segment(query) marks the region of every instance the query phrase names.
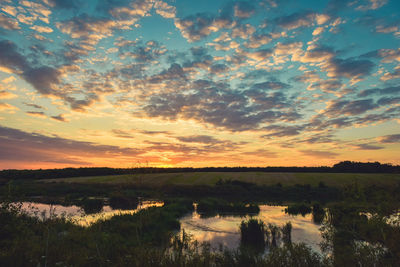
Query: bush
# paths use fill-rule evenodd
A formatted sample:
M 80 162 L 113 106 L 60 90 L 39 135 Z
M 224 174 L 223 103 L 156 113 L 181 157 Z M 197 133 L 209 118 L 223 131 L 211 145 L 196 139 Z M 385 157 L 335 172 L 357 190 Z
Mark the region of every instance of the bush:
M 241 240 L 241 244 L 242 248 L 247 249 L 249 249 L 258 253 L 261 253 L 265 248 L 266 243 L 265 240 L 265 227 L 264 223 L 260 220 L 252 219 L 247 220 L 249 221 L 242 221 L 240 226 Z
M 260 210 L 257 204 L 248 204 L 241 202 L 229 202 L 225 200 L 221 199 L 211 198 L 202 198 L 198 203 L 197 208 L 197 212 L 201 214 L 204 217 L 208 217 L 218 215 L 216 214 L 223 215 L 232 215 L 230 214 L 245 216 L 243 215 L 252 214 L 250 215 L 258 214 Z
M 82 200 L 81 205 L 81 206 L 86 214 L 88 214 L 97 213 L 101 211 L 104 205 L 104 200 L 102 199 L 94 199 L 86 198 Z
M 305 216 L 307 214 L 312 212 L 312 210 L 310 206 L 304 203 L 300 203 L 302 204 L 294 204 L 290 205 L 285 209 L 285 213 L 292 215 L 296 215 L 300 214 L 303 216 Z
M 132 209 L 136 209 L 138 205 L 138 201 L 137 197 L 130 197 L 126 196 L 121 193 L 117 192 L 118 193 L 114 193 L 110 196 L 109 201 L 110 206 L 114 209 L 128 210 Z

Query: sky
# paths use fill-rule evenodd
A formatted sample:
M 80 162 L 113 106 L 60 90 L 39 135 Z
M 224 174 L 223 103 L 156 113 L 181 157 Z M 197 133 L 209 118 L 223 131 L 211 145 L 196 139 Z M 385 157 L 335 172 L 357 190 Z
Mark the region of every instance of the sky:
M 0 169 L 23 169 L 108 166 L 113 167 L 294 166 L 328 166 L 343 160 L 400 164 L 400 0 L 338 0 L 324 1 L 274 0 L 246 1 L 204 0 L 200 1 L 178 0 L 36 0 L 0 0 Z

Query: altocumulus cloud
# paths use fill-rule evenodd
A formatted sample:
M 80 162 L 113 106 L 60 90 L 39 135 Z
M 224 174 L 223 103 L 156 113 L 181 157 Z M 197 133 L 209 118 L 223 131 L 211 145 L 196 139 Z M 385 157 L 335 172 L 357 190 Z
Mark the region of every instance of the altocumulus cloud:
M 400 8 L 397 1 L 373 0 L 352 1 L 338 0 L 312 5 L 308 0 L 292 6 L 288 1 L 262 0 L 258 1 L 226 1 L 210 4 L 203 1 L 184 1 L 138 0 L 93 1 L 73 0 L 13 1 L 3 0 L 0 12 L 0 70 L 2 76 L 0 94 L 0 119 L 3 125 L 13 125 L 20 130 L 2 127 L 2 146 L 12 151 L 14 159 L 20 158 L 29 161 L 29 153 L 37 150 L 38 160 L 76 163 L 89 162 L 82 157 L 86 148 L 89 158 L 108 156 L 142 157 L 148 154 L 164 153 L 165 158 L 173 154 L 172 162 L 183 162 L 186 154 L 204 158 L 211 153 L 246 152 L 249 156 L 255 153 L 279 157 L 279 152 L 255 149 L 266 143 L 298 151 L 301 155 L 334 159 L 341 150 L 374 150 L 382 156 L 390 146 L 397 144 L 398 136 L 381 134 L 390 127 L 397 129 L 400 112 L 399 102 L 400 54 L 398 39 L 400 26 L 395 12 Z M 104 127 L 109 127 L 101 138 L 104 145 L 109 137 L 121 146 L 108 146 L 62 138 L 61 126 L 71 127 L 70 132 L 78 133 L 80 120 L 87 120 L 88 125 L 98 125 L 101 117 Z M 343 140 L 354 139 L 351 133 L 353 127 L 368 127 L 384 136 L 375 139 L 377 143 L 367 143 L 370 137 L 362 136 L 351 144 L 345 141 L 346 147 L 337 145 Z M 31 133 L 40 130 L 40 123 L 48 123 L 54 135 Z M 183 134 L 177 129 L 193 126 L 202 134 L 191 132 Z M 147 154 L 140 149 L 123 148 L 124 141 L 135 147 L 146 147 Z M 304 146 L 310 146 L 309 152 L 305 152 Z M 42 142 L 47 150 L 40 148 Z

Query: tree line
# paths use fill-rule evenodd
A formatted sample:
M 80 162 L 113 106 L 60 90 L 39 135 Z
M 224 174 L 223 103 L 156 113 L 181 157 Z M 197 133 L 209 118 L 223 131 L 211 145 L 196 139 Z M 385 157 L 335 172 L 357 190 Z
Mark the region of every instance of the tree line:
M 66 168 L 60 169 L 49 169 L 21 170 L 9 169 L 0 171 L 0 180 L 21 179 L 42 179 L 59 178 L 74 177 L 97 176 L 111 175 L 134 174 L 159 173 L 205 172 L 306 172 L 339 173 L 400 173 L 400 165 L 384 164 L 377 162 L 363 162 L 343 161 L 336 164 L 331 167 L 327 166 L 313 167 L 228 167 L 211 167 L 195 168 L 191 167 L 173 168 L 144 167 L 134 168 L 119 168 L 97 167 Z

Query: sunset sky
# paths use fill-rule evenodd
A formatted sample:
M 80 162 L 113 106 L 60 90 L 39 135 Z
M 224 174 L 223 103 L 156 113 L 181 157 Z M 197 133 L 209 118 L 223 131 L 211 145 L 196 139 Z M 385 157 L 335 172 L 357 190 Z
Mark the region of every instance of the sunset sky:
M 342 160 L 367 161 L 400 164 L 400 0 L 333 0 L 329 1 L 267 0 L 256 1 L 122 0 L 99 1 L 79 0 L 42 0 L 32 1 L 0 0 L 0 169 L 52 168 L 90 166 L 126 167 L 155 166 L 159 167 L 208 166 L 310 166 L 331 165 Z

